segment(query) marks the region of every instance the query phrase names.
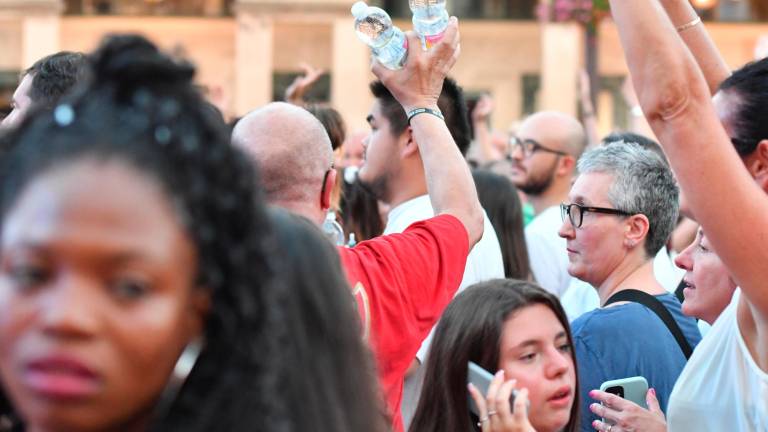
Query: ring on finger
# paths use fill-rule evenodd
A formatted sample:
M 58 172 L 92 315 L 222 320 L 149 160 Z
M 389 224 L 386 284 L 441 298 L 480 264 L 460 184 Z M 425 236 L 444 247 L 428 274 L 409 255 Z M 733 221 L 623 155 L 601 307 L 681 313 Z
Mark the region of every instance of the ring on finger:
M 479 419 L 479 421 L 477 424 L 478 427 L 481 428 L 483 423 L 489 421 L 489 416 L 487 415 Z
M 487 417 L 492 417 L 492 416 L 497 414 L 497 412 L 493 410 L 491 410 L 490 412 L 489 410 Z

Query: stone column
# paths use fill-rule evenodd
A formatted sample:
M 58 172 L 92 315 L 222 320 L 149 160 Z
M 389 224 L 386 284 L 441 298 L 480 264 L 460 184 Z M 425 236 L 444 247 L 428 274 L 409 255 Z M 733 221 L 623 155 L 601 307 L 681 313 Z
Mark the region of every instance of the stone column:
M 368 54 L 365 46 L 357 40 L 354 34 L 350 10 L 353 0 L 237 0 L 235 6 L 237 24 L 236 73 L 236 110 L 239 115 L 271 101 L 274 63 L 274 50 L 281 46 L 281 41 L 274 40 L 276 27 L 287 24 L 306 23 L 329 25 L 332 29 L 333 62 L 330 72 L 332 77 L 332 104 L 352 123 L 351 127 L 363 126 L 370 100 L 365 90 L 372 76 L 368 71 Z M 363 119 L 358 124 L 357 118 Z
M 235 60 L 235 72 L 236 82 L 234 95 L 236 115 L 241 115 L 272 101 L 273 74 L 274 22 L 272 15 L 262 13 L 258 0 L 238 0 L 236 4 L 236 18 L 237 26 Z
M 17 66 L 21 69 L 31 66 L 37 60 L 45 56 L 59 51 L 60 41 L 60 17 L 64 7 L 62 0 L 0 0 L 0 18 L 11 22 L 16 21 L 20 26 L 21 31 L 20 44 L 17 48 L 17 57 L 20 62 Z
M 584 33 L 583 28 L 577 23 L 544 23 L 542 30 L 541 95 L 540 110 L 554 110 L 575 116 L 577 111 L 578 95 L 577 82 L 578 74 L 582 64 Z

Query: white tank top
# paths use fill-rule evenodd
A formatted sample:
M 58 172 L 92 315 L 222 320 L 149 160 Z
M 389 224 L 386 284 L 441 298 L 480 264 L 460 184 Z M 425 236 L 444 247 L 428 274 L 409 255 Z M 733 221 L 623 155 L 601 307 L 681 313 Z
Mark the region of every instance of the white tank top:
M 699 344 L 678 379 L 671 395 L 667 412 L 668 430 L 672 432 L 685 431 L 717 431 L 768 432 L 768 374 L 760 369 L 748 351 L 737 325 L 737 309 L 740 293 L 737 288 L 730 304 L 716 321 L 707 335 Z

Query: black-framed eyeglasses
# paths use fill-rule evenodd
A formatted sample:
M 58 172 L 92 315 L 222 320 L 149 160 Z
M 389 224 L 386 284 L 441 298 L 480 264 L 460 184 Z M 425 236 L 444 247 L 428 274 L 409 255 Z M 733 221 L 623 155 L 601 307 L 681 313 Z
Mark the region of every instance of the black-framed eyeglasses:
M 568 155 L 568 153 L 548 148 L 542 145 L 538 141 L 531 139 L 521 139 L 512 135 L 509 140 L 509 158 L 518 148 L 522 153 L 524 158 L 528 158 L 538 151 L 546 152 L 564 156 Z
M 631 213 L 616 209 L 609 208 L 584 206 L 573 203 L 569 204 L 561 203 L 560 207 L 561 211 L 561 218 L 563 222 L 568 218 L 571 224 L 575 228 L 581 228 L 584 213 L 588 212 L 608 214 L 623 216 L 631 216 Z

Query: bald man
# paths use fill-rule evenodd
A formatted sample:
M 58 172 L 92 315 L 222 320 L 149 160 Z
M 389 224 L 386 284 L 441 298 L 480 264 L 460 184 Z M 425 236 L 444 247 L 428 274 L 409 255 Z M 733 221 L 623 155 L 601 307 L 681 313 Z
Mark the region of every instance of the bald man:
M 395 432 L 403 431 L 400 409 L 404 376 L 422 342 L 457 290 L 462 279 L 469 251 L 484 234 L 484 218 L 470 172 L 444 121 L 436 115 L 421 113 L 411 117 L 410 130 L 417 139 L 429 196 L 435 211 L 435 217 L 413 224 L 402 233 L 384 236 L 360 243 L 354 248 L 339 248 L 340 257 L 357 303 L 365 338 L 369 341 L 377 363 L 377 369 Z M 333 154 L 329 139 L 319 121 L 302 108 L 282 103 L 274 103 L 246 115 L 233 130 L 233 144 L 244 149 L 259 164 L 263 183 L 270 203 L 290 210 L 321 224 L 330 204 L 331 187 L 336 179 L 332 166 Z M 437 101 L 445 77 L 458 55 L 458 29 L 456 20 L 452 20 L 441 41 L 429 51 L 423 51 L 415 34 L 408 32 L 409 44 L 408 62 L 402 70 L 391 71 L 375 63 L 373 71 L 407 113 L 421 108 L 437 109 Z
M 526 240 L 531 268 L 535 278 L 542 287 L 560 297 L 570 286 L 571 278 L 567 271 L 568 259 L 565 242 L 557 233 L 562 223 L 558 204 L 566 200 L 576 168 L 576 163 L 587 145 L 587 137 L 583 127 L 575 118 L 559 112 L 538 112 L 524 120 L 511 142 L 510 155 L 512 162 L 512 182 L 526 194 L 535 211 L 536 217 L 525 229 Z
M 262 186 L 270 203 L 305 217 L 318 224 L 322 224 L 330 204 L 330 193 L 335 182 L 336 172 L 333 168 L 334 155 L 328 135 L 320 122 L 304 108 L 281 102 L 275 102 L 249 113 L 238 122 L 233 131 L 232 138 L 233 144 L 243 149 L 259 164 Z

